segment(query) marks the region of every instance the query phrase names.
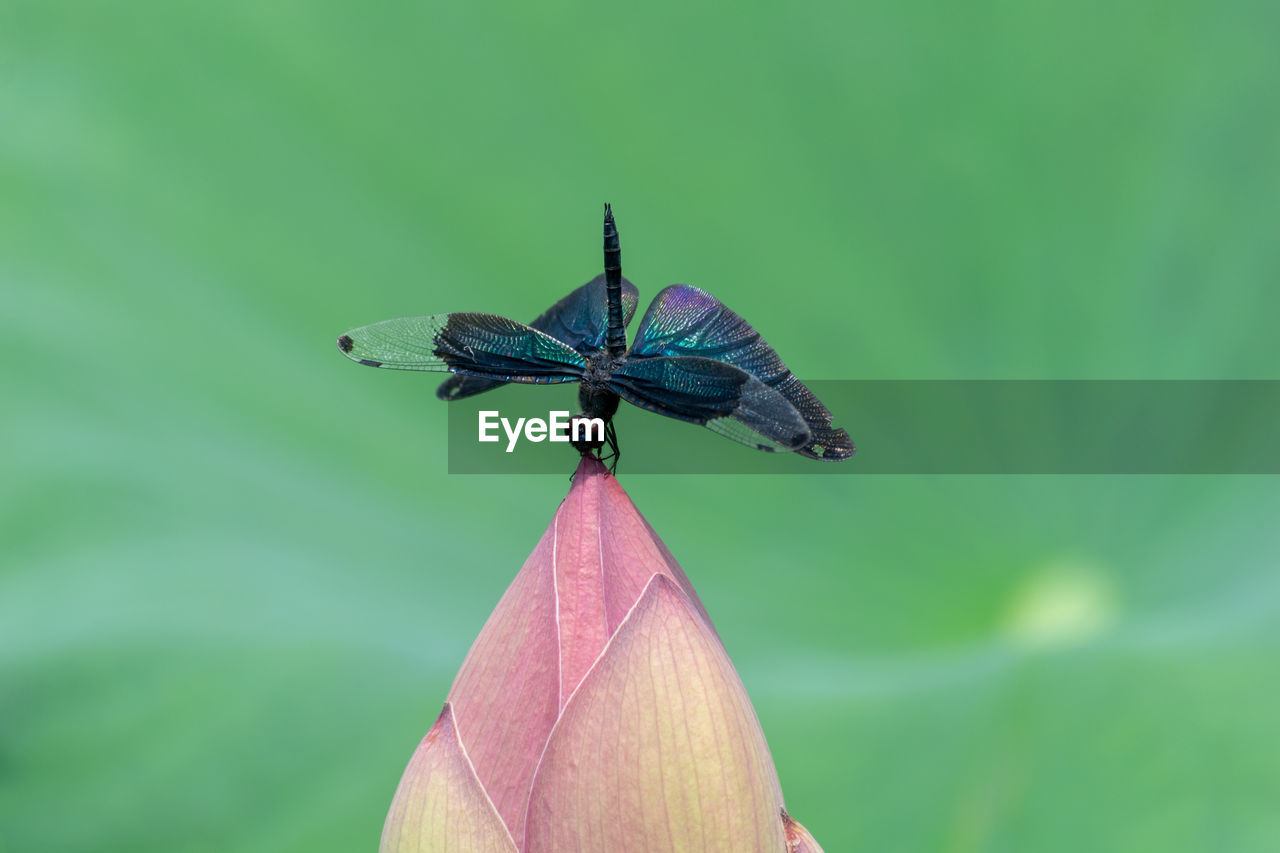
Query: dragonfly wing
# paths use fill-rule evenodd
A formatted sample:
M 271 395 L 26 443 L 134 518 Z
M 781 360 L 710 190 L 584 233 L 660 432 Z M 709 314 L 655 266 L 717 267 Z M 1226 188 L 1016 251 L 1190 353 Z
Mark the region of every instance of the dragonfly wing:
M 702 425 L 733 440 L 765 451 L 793 451 L 807 446 L 811 435 L 802 416 L 783 395 L 746 371 L 727 363 L 697 356 L 660 356 L 625 362 L 611 374 L 610 385 L 623 399 L 642 408 L 670 417 Z
M 407 370 L 454 372 L 478 379 L 539 384 L 572 381 L 580 378 L 586 364 L 583 356 L 562 342 L 540 331 L 497 315 L 474 313 L 452 313 L 390 320 L 352 330 L 338 339 L 339 349 L 349 358 L 367 366 Z
M 530 324 L 534 328 L 541 330 L 579 351 L 604 349 L 608 315 L 605 275 L 601 274 L 564 297 Z M 622 278 L 622 302 L 624 327 L 629 324 L 634 315 L 638 302 L 638 291 L 630 281 Z
M 543 332 L 581 352 L 603 350 L 608 316 L 605 276 L 601 274 L 570 293 L 529 324 L 533 328 Z M 471 376 L 456 375 L 444 381 L 437 390 L 437 397 L 447 400 L 459 399 L 499 387 L 504 382 Z M 622 302 L 624 314 L 624 326 L 629 324 L 634 315 L 638 302 L 638 290 L 625 277 L 622 281 Z
M 454 374 L 441 383 L 436 392 L 438 398 L 447 401 L 465 398 L 508 384 L 506 381 L 481 378 L 476 376 L 460 374 Z
M 856 450 L 846 431 L 832 426 L 830 411 L 786 366 L 777 354 L 753 327 L 707 292 L 689 285 L 672 285 L 660 292 L 650 305 L 638 328 L 629 356 L 638 359 L 667 356 L 699 356 L 731 364 L 753 375 L 766 385 L 777 390 L 802 416 L 810 432 L 809 443 L 796 451 L 809 458 L 832 460 L 848 459 Z

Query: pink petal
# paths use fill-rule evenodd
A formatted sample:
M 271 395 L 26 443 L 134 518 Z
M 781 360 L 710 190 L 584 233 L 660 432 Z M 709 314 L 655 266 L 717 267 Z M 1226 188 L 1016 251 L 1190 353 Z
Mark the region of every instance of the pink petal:
M 598 460 L 583 458 L 575 477 L 574 485 L 557 514 L 553 527 L 557 532 L 556 563 L 557 587 L 560 597 L 561 657 L 562 661 L 561 708 L 603 649 L 606 642 L 629 612 L 654 574 L 663 573 L 675 581 L 710 626 L 710 619 L 683 571 L 619 484 Z
M 784 810 L 781 815 L 787 840 L 786 853 L 823 853 L 822 849 L 813 837 L 800 823 L 796 821 Z
M 528 791 L 535 766 L 559 709 L 559 675 L 555 588 L 551 571 L 554 533 L 549 529 L 503 596 L 474 643 L 453 684 L 448 698 L 454 707 L 460 735 L 483 786 L 515 838 L 521 836 Z
M 446 850 L 471 853 L 516 853 L 516 845 L 476 776 L 459 739 L 450 705 L 446 703 L 442 712 L 413 755 L 398 787 L 384 826 L 380 848 L 381 853 L 423 853 Z
M 450 692 L 461 736 L 482 783 L 515 838 L 520 838 L 534 769 L 559 711 L 655 573 L 670 577 L 694 605 L 693 612 L 714 638 L 710 621 L 682 571 L 618 484 L 597 459 L 583 459 L 573 484 L 543 537 L 502 598 L 466 658 Z
M 708 851 L 785 851 L 781 792 L 764 737 L 746 693 L 719 640 L 701 612 L 667 576 L 655 575 L 603 654 L 567 704 L 549 740 L 532 788 L 524 847 L 525 853 Z

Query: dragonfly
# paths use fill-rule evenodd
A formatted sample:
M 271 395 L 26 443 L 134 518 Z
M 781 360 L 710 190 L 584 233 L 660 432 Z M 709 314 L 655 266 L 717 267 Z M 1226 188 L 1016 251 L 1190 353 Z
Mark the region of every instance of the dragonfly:
M 511 383 L 544 384 L 578 382 L 581 416 L 601 419 L 605 425 L 604 442 L 574 443 L 580 452 L 600 455 L 607 444 L 613 471 L 621 454 L 613 421 L 621 399 L 648 411 L 701 426 L 740 443 L 766 452 L 793 452 L 816 461 L 848 460 L 856 450 L 846 430 L 833 426 L 831 412 L 788 368 L 754 328 L 705 290 L 683 284 L 669 285 L 653 298 L 628 347 L 626 333 L 638 305 L 638 288 L 622 276 L 620 240 L 611 205 L 604 204 L 604 272 L 564 297 L 528 325 L 488 313 L 458 312 L 388 320 L 350 330 L 337 339 L 338 350 L 359 364 L 375 368 L 453 373 L 438 387 L 437 396 L 447 402 L 465 398 Z

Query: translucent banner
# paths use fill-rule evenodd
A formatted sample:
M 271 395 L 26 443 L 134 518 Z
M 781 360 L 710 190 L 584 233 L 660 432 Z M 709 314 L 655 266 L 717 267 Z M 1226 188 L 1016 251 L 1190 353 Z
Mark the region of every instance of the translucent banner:
M 767 453 L 732 442 L 700 426 L 666 418 L 622 404 L 614 421 L 622 454 L 618 470 L 627 474 L 808 474 L 812 475 L 929 474 L 1280 474 L 1280 381 L 1044 381 L 1040 380 L 930 381 L 827 380 L 806 383 L 832 411 L 834 424 L 848 430 L 858 449 L 852 460 L 835 463 L 810 460 L 788 453 Z M 569 473 L 579 456 L 569 443 L 552 441 L 531 421 L 553 422 L 577 411 L 577 384 L 551 386 L 508 386 L 449 404 L 449 472 L 458 474 Z M 482 411 L 489 435 L 497 440 L 479 441 Z

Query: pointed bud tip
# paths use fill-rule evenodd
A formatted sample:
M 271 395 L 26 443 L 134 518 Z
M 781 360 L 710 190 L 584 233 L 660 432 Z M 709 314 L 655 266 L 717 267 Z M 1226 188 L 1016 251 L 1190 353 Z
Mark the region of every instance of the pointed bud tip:
M 574 475 L 574 486 L 588 478 L 599 476 L 612 476 L 609 472 L 607 466 L 600 460 L 593 456 L 583 455 Z
M 808 831 L 797 821 L 788 814 L 785 809 L 780 812 L 786 838 L 786 853 L 823 853 L 822 848 Z

